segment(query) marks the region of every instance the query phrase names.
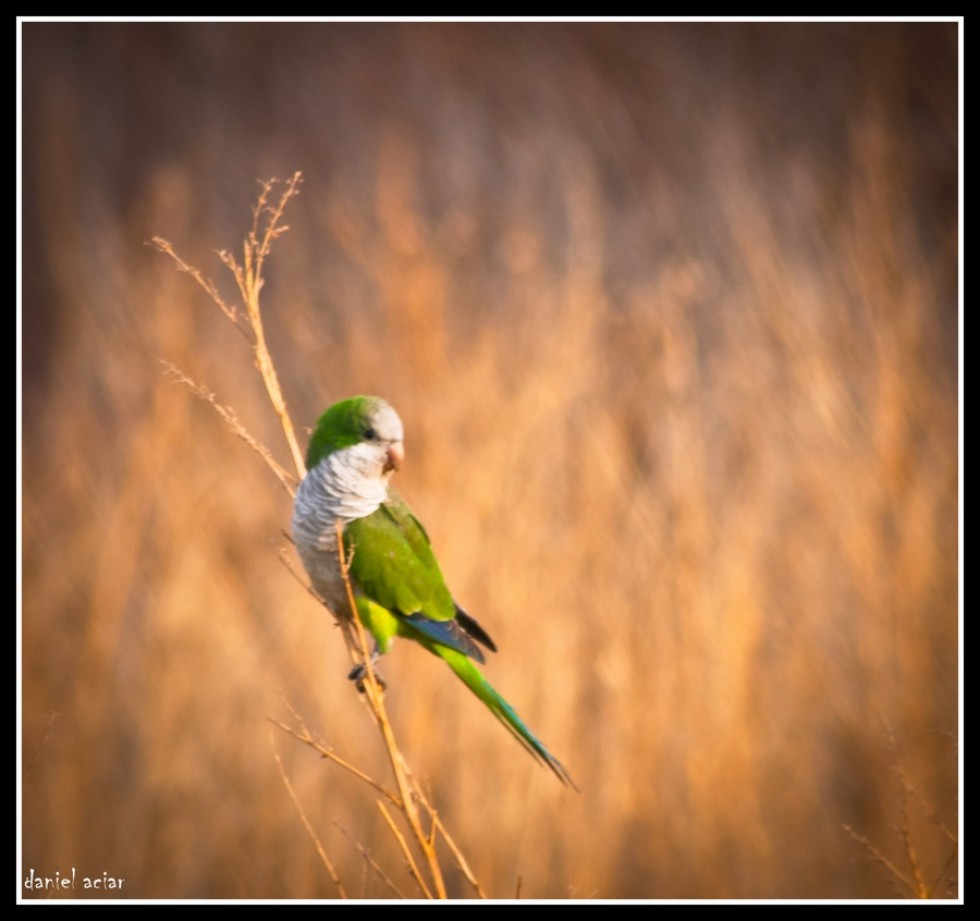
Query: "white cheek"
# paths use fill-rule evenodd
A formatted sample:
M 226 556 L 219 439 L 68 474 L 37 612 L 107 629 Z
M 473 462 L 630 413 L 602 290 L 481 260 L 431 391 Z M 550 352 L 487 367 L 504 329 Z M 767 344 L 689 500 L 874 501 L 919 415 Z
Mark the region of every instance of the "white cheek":
M 323 472 L 325 479 L 324 485 L 327 492 L 334 497 L 337 512 L 346 518 L 355 518 L 373 512 L 386 496 L 389 477 L 382 474 L 385 461 L 385 450 L 382 445 L 362 443 L 336 452 L 327 458 Z
M 381 446 L 362 442 L 337 452 L 337 459 L 339 466 L 347 470 L 352 474 L 357 476 L 374 477 L 380 476 L 385 462 L 385 449 Z

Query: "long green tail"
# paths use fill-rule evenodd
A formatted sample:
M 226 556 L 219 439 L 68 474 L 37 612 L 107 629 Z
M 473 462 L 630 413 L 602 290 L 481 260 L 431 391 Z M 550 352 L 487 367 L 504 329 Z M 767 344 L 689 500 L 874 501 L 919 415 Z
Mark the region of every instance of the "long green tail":
M 564 767 L 533 734 L 521 720 L 513 709 L 489 683 L 470 659 L 455 650 L 440 645 L 437 654 L 445 660 L 457 675 L 466 685 L 493 713 L 531 754 L 543 762 L 562 782 L 572 786 L 577 792 L 578 788 Z

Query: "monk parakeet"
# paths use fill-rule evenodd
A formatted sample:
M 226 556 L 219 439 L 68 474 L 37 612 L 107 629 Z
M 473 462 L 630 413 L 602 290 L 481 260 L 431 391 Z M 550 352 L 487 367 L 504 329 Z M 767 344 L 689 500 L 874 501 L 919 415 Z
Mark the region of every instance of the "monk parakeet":
M 575 786 L 565 769 L 523 723 L 508 703 L 496 692 L 473 663 L 486 661 L 478 644 L 496 652 L 493 641 L 477 621 L 456 604 L 445 583 L 424 528 L 388 482 L 404 458 L 403 425 L 395 410 L 379 397 L 357 396 L 334 404 L 320 418 L 310 440 L 306 457 L 307 472 L 296 493 L 292 529 L 299 555 L 317 593 L 338 617 L 352 616 L 339 564 L 336 524 L 342 523 L 344 548 L 359 617 L 375 641 L 372 661 L 388 651 L 396 635 L 414 640 L 442 659 L 528 750 L 549 767 L 561 781 Z M 364 678 L 363 666 L 350 674 L 360 682 Z

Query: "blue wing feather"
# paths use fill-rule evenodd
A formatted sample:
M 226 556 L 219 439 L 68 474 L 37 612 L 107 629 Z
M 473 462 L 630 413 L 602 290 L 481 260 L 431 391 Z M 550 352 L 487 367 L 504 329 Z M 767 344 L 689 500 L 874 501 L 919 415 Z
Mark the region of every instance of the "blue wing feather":
M 476 644 L 467 634 L 456 620 L 442 621 L 434 621 L 421 614 L 404 616 L 404 620 L 416 630 L 435 642 L 453 649 L 481 663 L 485 663 L 485 658 L 482 652 Z

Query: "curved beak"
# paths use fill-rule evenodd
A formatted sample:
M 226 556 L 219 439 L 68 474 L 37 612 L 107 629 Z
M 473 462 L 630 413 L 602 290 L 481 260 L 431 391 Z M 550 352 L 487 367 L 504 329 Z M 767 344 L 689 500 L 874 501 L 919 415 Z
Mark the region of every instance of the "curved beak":
M 404 445 L 400 442 L 394 442 L 388 448 L 385 457 L 385 462 L 383 468 L 383 473 L 394 471 L 399 469 L 404 459 Z

